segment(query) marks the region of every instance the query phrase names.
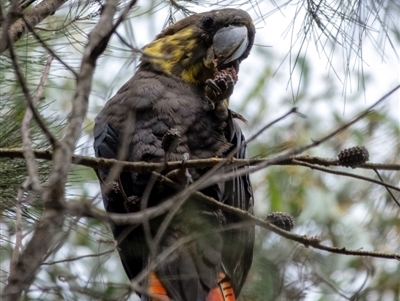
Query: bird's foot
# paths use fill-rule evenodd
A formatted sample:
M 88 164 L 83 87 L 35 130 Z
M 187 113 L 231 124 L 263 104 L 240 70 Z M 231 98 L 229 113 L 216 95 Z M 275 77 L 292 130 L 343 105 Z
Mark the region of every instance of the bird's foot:
M 228 116 L 228 99 L 232 94 L 236 83 L 238 79 L 236 72 L 234 68 L 227 68 L 218 72 L 213 79 L 207 79 L 206 81 L 205 94 L 209 101 L 209 109 L 214 110 L 217 117 L 222 120 L 226 120 Z
M 205 89 L 206 95 L 212 102 L 217 103 L 229 98 L 233 94 L 234 86 L 238 80 L 238 77 L 234 68 L 226 68 L 216 73 L 213 79 L 206 79 L 206 85 Z
M 183 189 L 189 186 L 193 181 L 188 169 L 185 166 L 186 161 L 190 158 L 188 153 L 184 153 L 182 157 L 182 159 L 181 168 L 172 170 L 166 174 L 166 177 L 171 180 L 175 182 L 179 185 L 179 189 Z

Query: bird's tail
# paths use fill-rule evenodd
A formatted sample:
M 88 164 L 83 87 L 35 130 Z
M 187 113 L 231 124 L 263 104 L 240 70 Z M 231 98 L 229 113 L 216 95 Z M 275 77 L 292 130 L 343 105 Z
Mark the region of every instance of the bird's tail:
M 229 280 L 223 272 L 220 272 L 218 278 L 218 286 L 210 290 L 210 291 L 207 297 L 206 301 L 236 301 L 235 295 L 231 284 Z
M 224 273 L 220 272 L 218 279 L 218 286 L 210 290 L 206 300 L 204 301 L 236 301 L 235 294 L 234 296 L 234 291 L 229 280 Z M 168 296 L 167 291 L 162 283 L 156 273 L 152 272 L 149 276 L 148 282 L 149 286 L 149 292 L 153 297 L 149 301 L 170 301 L 170 298 Z
M 148 278 L 148 283 L 149 287 L 148 289 L 150 294 L 157 297 L 154 297 L 150 298 L 150 301 L 170 301 L 170 299 L 164 286 L 159 279 L 159 278 L 155 272 L 151 272 Z

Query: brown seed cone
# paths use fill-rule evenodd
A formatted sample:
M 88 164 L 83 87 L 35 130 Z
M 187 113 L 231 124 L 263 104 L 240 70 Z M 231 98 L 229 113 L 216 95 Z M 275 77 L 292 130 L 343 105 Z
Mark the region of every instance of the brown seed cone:
M 354 147 L 342 150 L 338 156 L 340 166 L 351 167 L 355 168 L 354 167 L 360 164 L 362 164 L 368 161 L 369 159 L 369 153 L 367 149 L 363 146 L 362 147 L 358 146 Z
M 293 217 L 289 214 L 282 212 L 274 212 L 269 214 L 268 213 L 266 220 L 267 221 L 280 228 L 287 231 L 291 231 L 293 229 L 294 225 L 294 221 Z

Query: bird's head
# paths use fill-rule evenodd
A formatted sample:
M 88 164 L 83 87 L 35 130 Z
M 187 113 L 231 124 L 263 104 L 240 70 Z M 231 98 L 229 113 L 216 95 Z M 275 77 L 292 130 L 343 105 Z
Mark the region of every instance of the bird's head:
M 238 73 L 239 63 L 248 56 L 254 42 L 255 28 L 252 20 L 248 13 L 242 10 L 236 9 L 221 9 L 192 15 L 179 21 L 165 29 L 149 44 L 144 47 L 142 61 L 150 63 L 157 69 L 169 75 L 173 75 L 181 78 L 191 84 L 200 85 L 204 84 L 206 80 L 213 77 L 216 72 L 228 67 L 234 67 Z

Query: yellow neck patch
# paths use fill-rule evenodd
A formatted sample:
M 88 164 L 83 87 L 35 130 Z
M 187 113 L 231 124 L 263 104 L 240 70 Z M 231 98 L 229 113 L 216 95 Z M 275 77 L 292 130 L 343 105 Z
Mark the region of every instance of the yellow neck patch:
M 168 75 L 174 75 L 179 77 L 189 83 L 198 85 L 204 83 L 206 79 L 212 77 L 214 73 L 214 68 L 212 64 L 208 64 L 206 59 L 207 53 L 205 46 L 201 45 L 196 37 L 196 34 L 192 28 L 185 28 L 172 35 L 168 35 L 158 39 L 145 46 L 143 49 L 144 55 L 146 56 L 145 60 L 148 61 L 156 67 Z

